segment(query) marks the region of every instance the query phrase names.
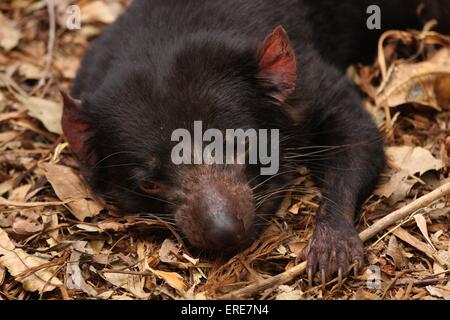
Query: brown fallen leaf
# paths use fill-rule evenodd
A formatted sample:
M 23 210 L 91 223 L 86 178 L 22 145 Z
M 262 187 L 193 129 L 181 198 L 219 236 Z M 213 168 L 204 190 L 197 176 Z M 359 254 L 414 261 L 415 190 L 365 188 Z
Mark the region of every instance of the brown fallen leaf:
M 15 217 L 18 213 L 19 212 L 0 212 L 0 227 L 2 228 L 6 228 L 11 227 L 14 221 Z
M 436 250 L 436 249 L 433 244 L 429 237 L 428 232 L 427 223 L 425 218 L 422 214 L 418 214 L 414 216 L 414 221 L 415 219 L 416 224 L 424 237 L 433 249 Z
M 9 200 L 14 201 L 25 201 L 26 199 L 26 197 L 31 187 L 31 184 L 27 184 L 20 186 L 12 190 L 11 191 L 9 195 Z
M 275 300 L 302 300 L 304 295 L 304 294 L 301 290 L 295 289 L 290 286 L 286 285 L 280 285 L 277 290 L 278 292 L 275 298 Z
M 62 105 L 49 100 L 44 99 L 35 97 L 24 97 L 17 95 L 17 97 L 24 106 L 28 111 L 31 116 L 41 121 L 44 125 L 50 132 L 58 134 L 62 134 L 61 122 L 62 112 Z
M 307 243 L 306 241 L 300 241 L 296 240 L 294 241 L 289 243 L 288 245 L 291 252 L 291 256 L 294 257 L 296 257 L 300 255 L 300 254 L 303 250 L 306 247 Z
M 113 221 L 103 221 L 98 224 L 98 228 L 105 231 L 112 231 L 116 232 L 123 231 L 127 229 L 127 225 L 119 222 Z
M 25 79 L 38 80 L 41 78 L 43 72 L 41 68 L 29 63 L 21 63 L 18 70 L 19 74 L 25 78 Z
M 359 288 L 356 292 L 354 298 L 354 300 L 379 300 L 382 298 L 375 294 L 365 290 L 361 288 Z
M 396 237 L 407 243 L 422 252 L 442 265 L 447 265 L 448 261 L 440 256 L 436 250 L 433 250 L 428 244 L 423 242 L 419 240 L 413 236 L 407 231 L 404 229 L 400 227 L 399 227 L 392 231 L 392 232 Z
M 45 292 L 54 290 L 58 286 L 62 285 L 62 282 L 55 276 L 56 268 L 54 267 L 44 268 L 37 271 L 36 272 L 25 277 L 16 277 L 33 268 L 38 267 L 49 262 L 48 260 L 28 254 L 21 249 L 17 248 L 9 238 L 6 232 L 0 228 L 0 266 L 5 267 L 12 276 L 16 278 L 16 280 L 22 283 L 25 290 L 30 291 L 34 291 Z
M 411 189 L 417 181 L 415 180 L 409 179 L 409 174 L 407 170 L 402 170 L 397 172 L 392 175 L 387 183 L 383 184 L 377 188 L 374 192 L 374 194 L 383 196 L 388 199 L 390 204 L 394 204 L 400 201 L 405 199 L 405 198 L 409 193 Z
M 16 176 L 1 183 L 0 184 L 0 196 L 4 195 L 6 193 L 14 188 L 17 182 L 19 176 L 17 174 Z
M 15 22 L 10 20 L 6 17 L 0 12 L 0 46 L 7 51 L 11 50 L 17 46 L 22 36 L 21 32 L 17 28 Z
M 300 202 L 298 202 L 296 203 L 290 207 L 288 211 L 293 214 L 296 215 L 298 214 L 300 209 L 302 205 L 302 203 Z
M 74 79 L 80 63 L 80 60 L 74 57 L 67 56 L 63 55 L 60 55 L 55 58 L 54 64 L 56 68 L 60 71 L 65 78 L 70 79 Z
M 81 15 L 82 23 L 85 24 L 91 23 L 98 22 L 109 24 L 115 21 L 118 16 L 122 11 L 122 6 L 117 3 L 110 3 L 106 4 L 105 2 L 101 1 L 92 1 L 84 3 L 81 7 Z
M 399 146 L 395 146 L 386 148 L 386 153 L 394 165 L 398 168 L 402 170 L 406 170 L 409 175 L 417 174 L 421 175 L 428 171 L 433 170 L 439 170 L 445 167 L 441 160 L 436 159 L 431 153 L 431 152 L 421 147 Z
M 41 218 L 41 213 L 32 208 L 30 209 L 26 209 L 22 210 L 16 215 L 12 224 L 12 230 L 16 235 L 28 236 L 40 232 L 44 230 L 44 224 Z
M 407 103 L 415 103 L 431 107 L 437 110 L 444 108 L 448 109 L 450 106 L 450 48 L 443 48 L 436 53 L 430 60 L 412 64 L 396 64 L 392 65 L 389 72 L 387 73 L 388 77 L 381 86 L 376 97 L 376 101 L 378 105 L 383 106 L 395 107 Z
M 432 296 L 445 299 L 446 300 L 450 300 L 450 288 L 445 287 L 441 286 L 427 286 L 426 288 L 427 290 Z
M 59 165 L 48 163 L 44 164 L 45 174 L 59 199 L 63 201 L 71 201 L 66 205 L 72 213 L 78 220 L 83 221 L 88 217 L 92 217 L 98 215 L 103 208 L 103 206 L 97 202 L 84 183 L 76 173 L 71 168 Z
M 173 272 L 168 272 L 159 270 L 155 270 L 151 268 L 150 267 L 150 271 L 151 271 L 160 278 L 167 282 L 171 287 L 183 293 L 186 291 L 186 286 L 183 280 L 183 277 L 178 274 L 179 273 Z

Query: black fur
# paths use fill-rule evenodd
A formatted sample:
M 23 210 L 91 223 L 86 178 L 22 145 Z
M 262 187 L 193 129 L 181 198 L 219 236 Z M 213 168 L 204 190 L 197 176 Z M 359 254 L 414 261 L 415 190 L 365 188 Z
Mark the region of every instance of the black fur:
M 370 117 L 363 109 L 360 95 L 341 71 L 350 63 L 372 59 L 379 31 L 369 31 L 366 27 L 366 6 L 378 3 L 382 8 L 384 28 L 420 27 L 416 12 L 418 0 L 355 1 L 303 0 L 210 0 L 206 1 L 184 0 L 135 0 L 125 14 L 96 41 L 86 55 L 71 94 L 82 101 L 84 116 L 93 129 L 88 146 L 97 159 L 97 166 L 86 170 L 93 187 L 124 210 L 143 212 L 174 212 L 190 191 L 159 194 L 156 200 L 142 194 L 138 188 L 139 181 L 147 176 L 162 182 L 175 190 L 183 190 L 187 169 L 174 166 L 170 160 L 170 135 L 175 128 L 190 128 L 195 120 L 202 120 L 205 126 L 213 128 L 280 128 L 282 141 L 282 155 L 292 155 L 292 149 L 310 146 L 344 146 L 322 156 L 309 156 L 309 164 L 324 195 L 324 201 L 317 215 L 318 226 L 306 254 L 312 271 L 318 266 L 328 274 L 338 270 L 328 265 L 334 253 L 340 269 L 346 266 L 353 260 L 361 260 L 362 248 L 353 225 L 354 214 L 373 189 L 384 166 L 383 140 Z M 295 93 L 282 106 L 276 105 L 270 95 L 272 89 L 258 81 L 258 49 L 264 39 L 279 24 L 286 29 L 296 51 L 298 76 Z M 288 185 L 296 175 L 290 171 L 263 184 L 262 190 L 271 190 Z M 248 167 L 242 182 L 255 186 L 262 178 L 254 179 L 257 168 Z M 256 210 L 256 216 L 273 212 L 277 202 L 275 198 Z M 300 163 L 284 157 L 281 172 Z M 297 155 L 308 149 L 298 149 Z

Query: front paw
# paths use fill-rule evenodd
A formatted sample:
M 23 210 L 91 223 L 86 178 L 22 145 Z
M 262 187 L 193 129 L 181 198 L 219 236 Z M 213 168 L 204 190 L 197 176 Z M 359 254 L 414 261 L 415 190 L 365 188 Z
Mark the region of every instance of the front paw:
M 323 285 L 335 275 L 338 275 L 340 283 L 342 281 L 342 277 L 346 275 L 353 267 L 356 275 L 362 267 L 364 260 L 363 244 L 356 231 L 352 225 L 343 224 L 333 225 L 323 222 L 318 224 L 310 240 L 308 245 L 301 254 L 302 258 L 307 260 L 307 269 L 309 285 L 312 286 L 312 279 L 318 270 Z

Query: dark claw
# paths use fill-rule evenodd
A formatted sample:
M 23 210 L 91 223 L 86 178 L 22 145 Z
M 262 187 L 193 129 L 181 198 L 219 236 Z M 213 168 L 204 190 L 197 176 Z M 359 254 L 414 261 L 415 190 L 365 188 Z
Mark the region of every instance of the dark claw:
M 357 277 L 359 274 L 361 264 L 359 260 L 360 259 L 355 259 L 353 265 L 354 265 L 353 269 L 354 273 L 354 277 Z
M 312 288 L 313 272 L 311 267 L 308 267 L 308 284 L 309 288 Z
M 325 290 L 326 282 L 326 273 L 324 269 L 321 269 L 321 275 L 322 289 Z
M 316 271 L 319 271 L 319 280 L 324 288 L 327 281 L 331 280 L 334 276 L 338 275 L 339 285 L 342 285 L 343 280 L 353 268 L 356 277 L 363 266 L 363 247 L 362 242 L 353 227 L 345 226 L 331 226 L 323 223 L 318 225 L 308 245 L 301 254 L 307 259 L 308 284 L 311 289 L 312 281 Z M 354 264 L 350 265 L 353 260 Z
M 341 267 L 339 267 L 338 272 L 338 286 L 340 287 L 342 285 L 343 279 L 343 272 Z

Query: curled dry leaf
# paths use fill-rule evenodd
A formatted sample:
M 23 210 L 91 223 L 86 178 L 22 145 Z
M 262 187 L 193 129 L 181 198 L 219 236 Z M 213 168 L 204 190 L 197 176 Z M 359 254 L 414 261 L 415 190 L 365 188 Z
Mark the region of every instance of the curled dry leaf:
M 92 217 L 98 215 L 103 208 L 99 203 L 94 200 L 94 198 L 84 183 L 76 173 L 71 168 L 53 164 L 48 163 L 44 164 L 45 174 L 59 199 L 63 201 L 68 201 L 67 206 L 72 213 L 78 220 L 83 221 L 88 217 Z
M 391 234 L 388 245 L 387 249 L 386 254 L 392 258 L 397 269 L 400 269 L 406 266 L 407 266 L 407 260 L 404 256 L 402 252 L 402 250 L 395 236 Z
M 3 229 L 0 229 L 0 267 L 5 267 L 12 276 L 18 281 L 22 283 L 25 290 L 30 291 L 34 291 L 45 292 L 54 290 L 58 286 L 62 285 L 62 282 L 55 276 L 56 268 L 54 267 L 44 268 L 32 273 L 26 277 L 18 276 L 34 268 L 41 266 L 49 262 L 48 260 L 28 254 L 21 249 L 15 248 L 15 246 Z
M 388 73 L 388 77 L 380 88 L 376 97 L 376 101 L 378 105 L 393 107 L 408 103 L 415 103 L 431 107 L 437 110 L 446 109 L 450 108 L 450 48 L 443 48 L 434 55 L 430 60 L 412 64 L 393 65 Z
M 143 290 L 145 281 L 145 278 L 134 275 L 118 273 L 105 273 L 104 275 L 105 279 L 114 285 L 122 288 L 126 290 L 132 294 L 136 297 L 140 299 L 148 299 L 150 295 Z
M 179 249 L 175 243 L 170 239 L 165 239 L 163 242 L 159 251 L 159 256 L 161 261 L 165 263 L 179 262 L 179 260 L 174 253 L 179 253 Z

